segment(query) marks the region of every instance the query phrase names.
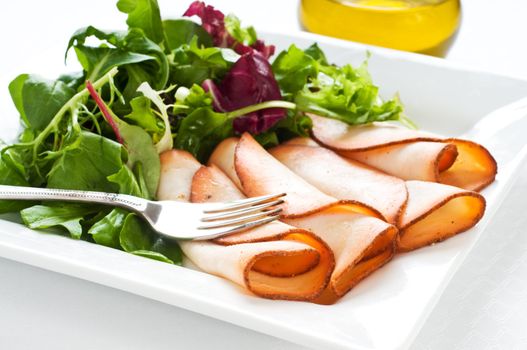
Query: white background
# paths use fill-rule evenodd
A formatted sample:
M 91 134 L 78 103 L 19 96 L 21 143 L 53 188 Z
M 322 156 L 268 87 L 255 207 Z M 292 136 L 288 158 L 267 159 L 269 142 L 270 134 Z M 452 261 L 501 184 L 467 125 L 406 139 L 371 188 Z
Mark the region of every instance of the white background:
M 0 258 L 0 349 L 185 349 L 303 349 L 296 345 L 157 302 L 95 284 L 6 260 Z M 415 341 L 411 349 L 527 349 L 527 215 L 527 166 L 523 173 L 489 228 L 454 278 Z M 20 72 L 32 72 L 44 62 L 57 62 L 63 59 L 63 52 L 48 48 L 65 47 L 69 36 L 79 27 L 91 24 L 104 28 L 122 28 L 125 20 L 118 13 L 113 0 L 67 1 L 52 0 L 42 1 L 7 1 L 0 13 L 1 56 L 0 61 L 0 104 L 10 104 L 6 83 Z M 527 31 L 527 3 L 521 0 L 464 0 L 463 5 L 463 19 L 460 32 L 447 58 L 478 68 L 527 79 L 527 46 L 525 38 Z M 299 29 L 296 0 L 238 1 L 208 1 L 226 12 L 234 12 L 248 24 L 253 24 L 256 28 L 287 32 Z M 160 2 L 163 14 L 167 17 L 180 15 L 191 1 L 166 0 Z

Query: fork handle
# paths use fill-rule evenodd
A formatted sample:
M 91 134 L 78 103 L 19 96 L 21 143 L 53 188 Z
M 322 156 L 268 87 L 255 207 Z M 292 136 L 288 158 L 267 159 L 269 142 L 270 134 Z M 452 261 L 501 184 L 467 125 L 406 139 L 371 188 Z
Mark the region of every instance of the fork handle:
M 148 201 L 137 197 L 128 195 L 111 193 L 87 191 L 28 187 L 0 185 L 0 199 L 7 200 L 44 200 L 82 202 L 95 203 L 121 207 L 135 211 L 142 212 L 147 208 Z

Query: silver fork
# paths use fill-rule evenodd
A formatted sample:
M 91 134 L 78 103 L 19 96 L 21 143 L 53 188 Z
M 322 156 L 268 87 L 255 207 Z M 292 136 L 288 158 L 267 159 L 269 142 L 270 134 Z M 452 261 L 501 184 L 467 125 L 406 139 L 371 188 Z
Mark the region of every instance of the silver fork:
M 267 195 L 224 203 L 190 203 L 174 201 L 152 201 L 129 195 L 99 192 L 73 190 L 38 188 L 0 185 L 0 199 L 7 200 L 48 200 L 96 203 L 125 208 L 142 216 L 159 234 L 176 239 L 187 240 L 206 240 L 239 232 L 277 220 L 280 216 L 281 208 L 275 208 L 284 202 L 280 198 L 286 194 Z

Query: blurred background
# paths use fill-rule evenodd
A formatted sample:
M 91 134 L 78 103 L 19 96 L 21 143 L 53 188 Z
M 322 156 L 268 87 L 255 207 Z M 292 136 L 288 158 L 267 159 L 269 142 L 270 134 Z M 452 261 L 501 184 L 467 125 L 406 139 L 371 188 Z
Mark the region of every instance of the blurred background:
M 526 2 L 522 0 L 461 0 L 461 15 L 457 35 L 445 57 L 449 60 L 459 62 L 472 67 L 517 77 L 527 78 L 525 34 L 527 30 L 525 18 L 527 11 Z M 125 20 L 115 20 L 119 15 L 115 7 L 115 1 L 107 0 L 75 1 L 54 0 L 42 1 L 10 1 L 9 7 L 0 11 L 0 22 L 13 23 L 10 27 L 11 32 L 29 31 L 31 37 L 22 39 L 4 31 L 2 35 L 3 52 L 18 55 L 11 48 L 23 45 L 35 54 L 45 50 L 51 41 L 65 46 L 70 36 L 79 26 L 91 24 L 104 28 L 119 28 Z M 338 0 L 348 2 L 348 7 L 338 6 L 337 0 L 303 0 L 306 9 L 311 9 L 311 21 L 306 21 L 309 29 L 320 32 L 328 20 L 335 24 L 327 25 L 325 30 L 342 37 L 349 35 L 365 39 L 382 38 L 382 32 L 392 35 L 397 34 L 393 25 L 385 27 L 375 19 L 375 14 L 382 17 L 382 12 L 357 10 L 357 6 L 363 8 L 368 4 L 385 4 L 399 4 L 408 2 L 399 0 Z M 219 7 L 224 13 L 235 12 L 246 25 L 254 25 L 258 31 L 290 32 L 303 29 L 299 18 L 300 0 L 267 0 L 263 2 L 251 0 L 209 0 L 209 4 Z M 425 7 L 424 15 L 420 10 L 395 11 L 403 15 L 393 16 L 400 27 L 405 27 L 405 21 L 414 22 L 413 29 L 421 40 L 431 39 L 432 43 L 454 27 L 457 0 L 445 0 L 438 15 L 440 20 L 425 19 L 434 11 L 428 11 L 437 0 L 408 0 L 412 3 L 433 3 Z M 158 0 L 163 14 L 168 17 L 181 15 L 191 1 L 183 0 Z M 371 18 L 359 26 L 353 24 L 359 18 Z M 423 27 L 415 27 L 415 17 L 425 22 Z M 405 48 L 424 50 L 428 48 L 413 44 Z M 415 36 L 407 39 L 407 45 L 416 40 Z M 405 43 L 405 39 L 392 41 L 393 44 Z M 50 59 L 61 59 L 61 51 Z M 333 16 L 324 16 L 325 11 L 333 12 Z M 0 65 L 11 63 L 0 58 Z M 15 22 L 12 17 L 24 19 Z M 62 14 L 76 14 L 66 16 Z

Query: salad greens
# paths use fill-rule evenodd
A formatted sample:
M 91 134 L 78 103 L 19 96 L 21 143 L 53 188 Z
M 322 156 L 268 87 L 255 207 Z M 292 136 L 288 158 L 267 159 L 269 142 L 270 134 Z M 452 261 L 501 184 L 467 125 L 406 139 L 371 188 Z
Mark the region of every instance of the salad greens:
M 352 124 L 392 120 L 412 125 L 402 112 L 402 106 L 397 99 L 382 101 L 367 71 L 367 62 L 358 67 L 347 65 L 340 67 L 329 63 L 323 51 L 315 44 L 303 50 L 293 45 L 272 60 L 275 48 L 259 39 L 253 27 L 243 27 L 237 16 L 224 14 L 200 1 L 192 3 L 181 19 L 162 20 L 157 0 L 119 0 L 116 7 L 127 16 L 128 29 L 124 31 L 104 31 L 91 26 L 76 30 L 67 44 L 66 55 L 75 54 L 83 70 L 51 80 L 32 74 L 21 74 L 10 83 L 9 91 L 20 116 L 22 130 L 15 144 L 0 144 L 0 184 L 117 192 L 155 200 L 160 174 L 159 153 L 175 148 L 187 150 L 203 163 L 223 139 L 249 131 L 266 148 L 293 137 L 310 135 L 311 123 L 308 112 Z M 160 237 L 134 214 L 121 209 L 95 205 L 47 202 L 0 201 L 0 213 L 19 211 L 23 221 L 29 228 L 54 230 L 70 236 L 168 263 L 181 263 L 181 252 L 177 243 Z

